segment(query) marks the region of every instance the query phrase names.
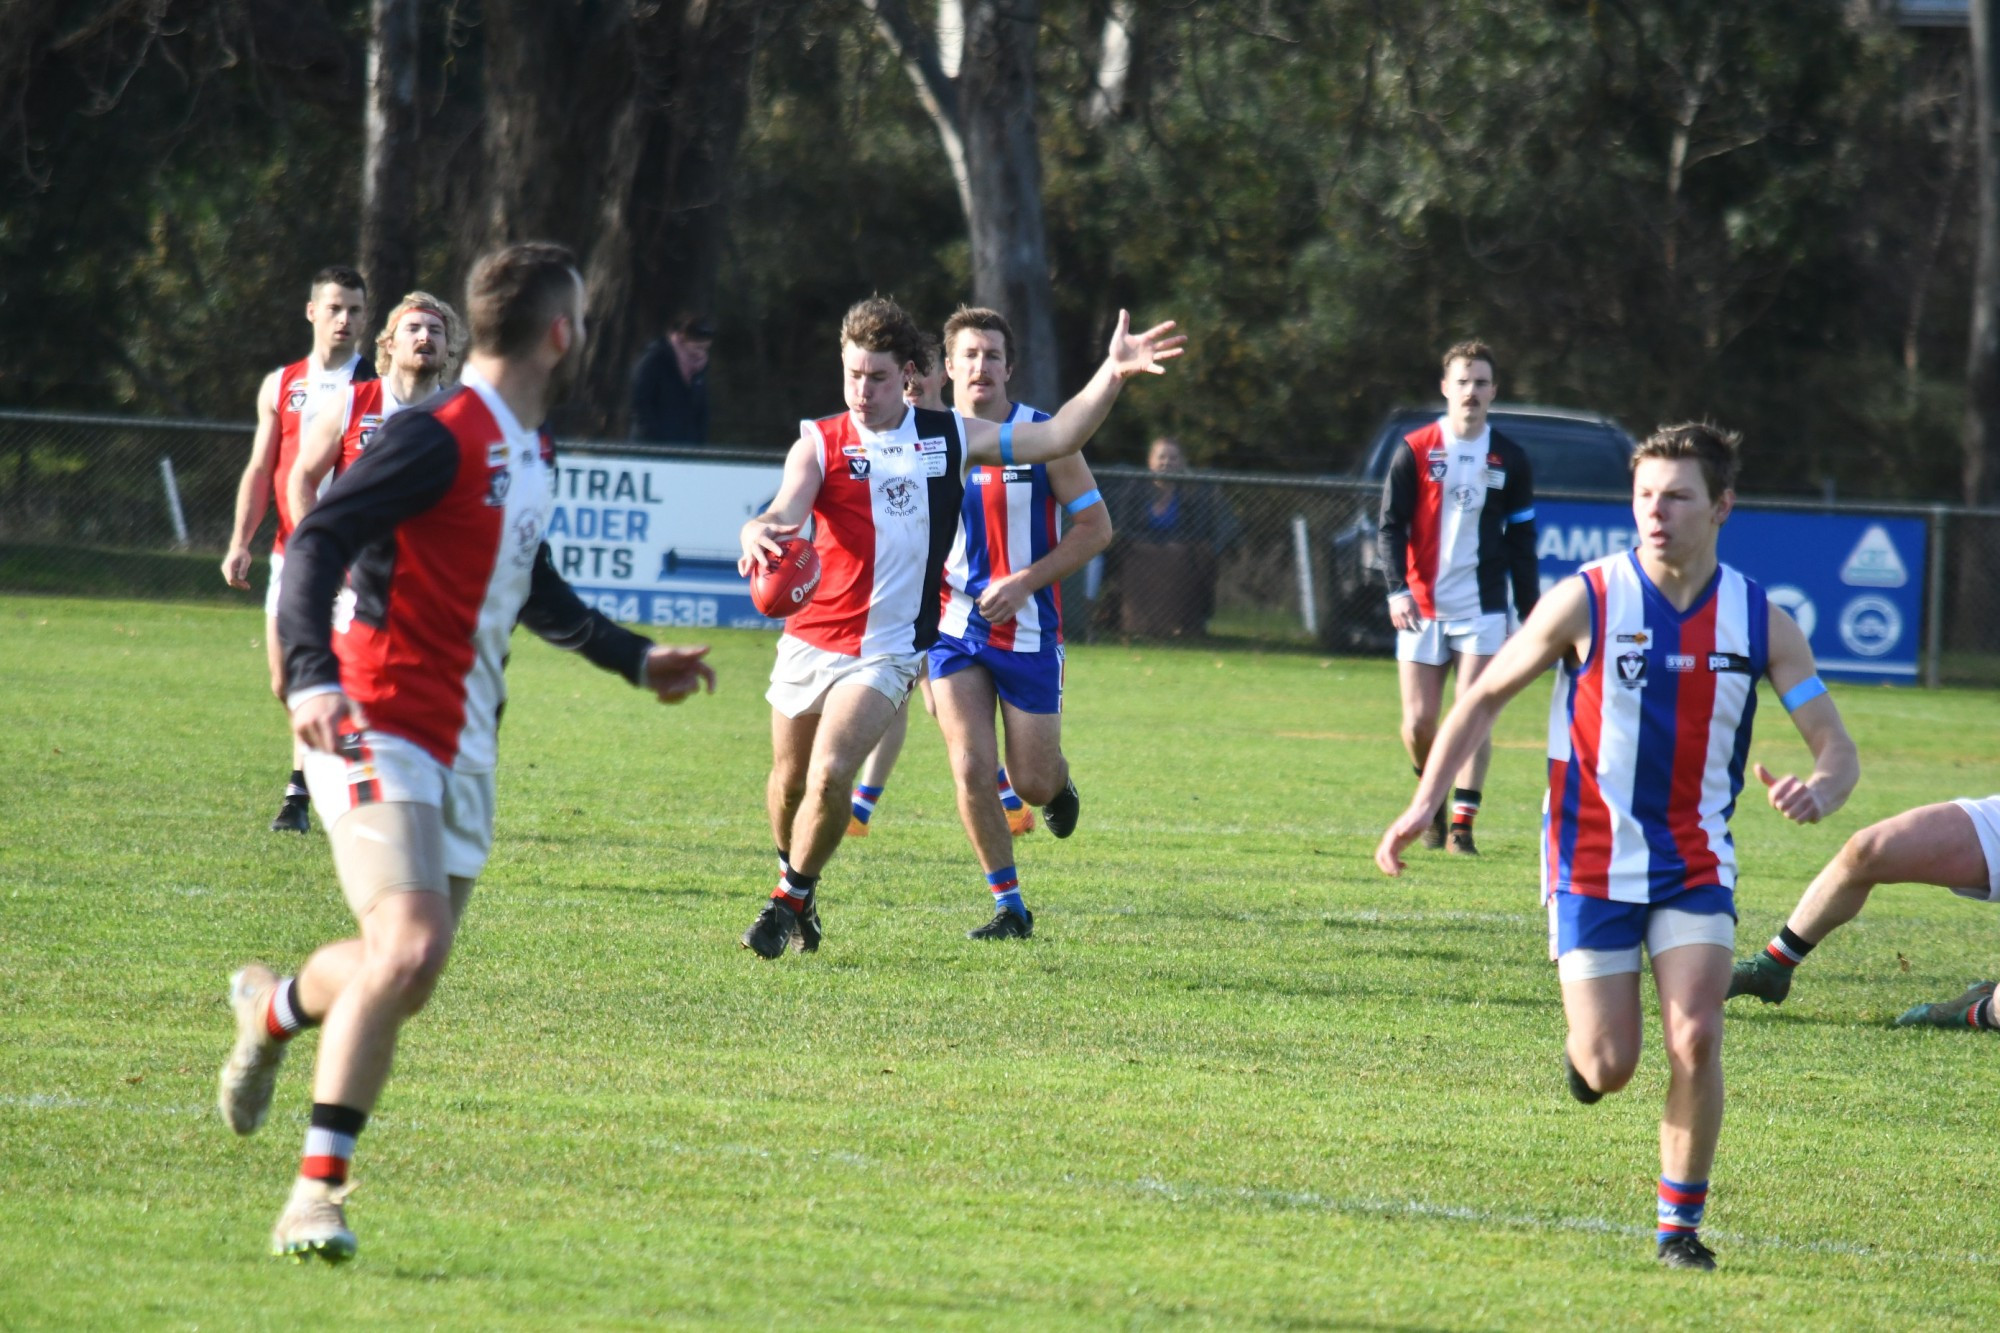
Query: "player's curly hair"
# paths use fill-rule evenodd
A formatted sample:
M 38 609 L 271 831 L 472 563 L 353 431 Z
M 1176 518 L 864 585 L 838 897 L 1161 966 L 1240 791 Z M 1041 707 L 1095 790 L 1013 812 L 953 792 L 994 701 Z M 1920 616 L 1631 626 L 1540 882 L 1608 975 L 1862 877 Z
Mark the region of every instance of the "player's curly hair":
M 944 346 L 937 334 L 922 330 L 920 337 L 921 354 L 913 363 L 913 373 L 906 376 L 906 389 L 914 387 L 919 380 L 932 374 L 944 363 Z
M 912 364 L 922 367 L 925 363 L 923 336 L 915 322 L 896 301 L 877 295 L 855 303 L 846 313 L 841 324 L 840 339 L 843 348 L 850 345 L 866 351 L 889 353 L 899 366 Z
M 961 305 L 946 322 L 943 333 L 944 344 L 948 352 L 959 332 L 969 329 L 1000 334 L 1003 339 L 1005 360 L 1011 366 L 1016 359 L 1016 346 L 1014 333 L 1007 321 L 998 311 L 988 308 Z
M 1448 375 L 1452 364 L 1455 360 L 1486 361 L 1496 381 L 1499 377 L 1499 365 L 1489 345 L 1478 339 L 1468 339 L 1456 343 L 1445 351 L 1441 358 L 1440 367 L 1442 374 Z
M 1641 461 L 1651 458 L 1673 460 L 1693 458 L 1701 468 L 1711 501 L 1718 500 L 1724 492 L 1734 489 L 1739 469 L 1741 434 L 1703 420 L 1659 427 L 1634 450 L 1630 462 L 1635 471 Z
M 439 384 L 449 384 L 456 380 L 468 345 L 468 336 L 464 321 L 448 302 L 420 289 L 404 295 L 391 311 L 376 340 L 376 367 L 379 375 L 387 375 L 392 368 L 393 359 L 391 346 L 396 325 L 406 313 L 415 310 L 434 314 L 444 323 L 446 330 L 444 355 L 440 361 Z

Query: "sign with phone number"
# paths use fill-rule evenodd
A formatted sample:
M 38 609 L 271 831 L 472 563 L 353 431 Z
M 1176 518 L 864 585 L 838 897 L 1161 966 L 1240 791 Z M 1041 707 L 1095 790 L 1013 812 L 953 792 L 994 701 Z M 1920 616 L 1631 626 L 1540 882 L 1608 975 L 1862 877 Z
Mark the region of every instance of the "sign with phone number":
M 780 485 L 781 468 L 775 464 L 639 459 L 564 453 L 558 460 L 556 503 L 547 537 L 557 567 L 585 602 L 621 623 L 658 627 L 779 628 L 754 609 L 746 580 L 736 573 L 741 524 L 770 505 Z

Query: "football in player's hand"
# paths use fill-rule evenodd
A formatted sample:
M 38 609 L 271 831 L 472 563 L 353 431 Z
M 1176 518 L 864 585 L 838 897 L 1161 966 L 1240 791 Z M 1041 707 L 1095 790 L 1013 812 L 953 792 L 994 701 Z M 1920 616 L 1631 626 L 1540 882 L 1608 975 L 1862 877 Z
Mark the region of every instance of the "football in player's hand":
M 754 569 L 751 578 L 751 597 L 758 611 L 770 619 L 784 619 L 810 602 L 821 581 L 821 563 L 812 542 L 793 536 L 781 541 L 782 555 L 768 558 Z

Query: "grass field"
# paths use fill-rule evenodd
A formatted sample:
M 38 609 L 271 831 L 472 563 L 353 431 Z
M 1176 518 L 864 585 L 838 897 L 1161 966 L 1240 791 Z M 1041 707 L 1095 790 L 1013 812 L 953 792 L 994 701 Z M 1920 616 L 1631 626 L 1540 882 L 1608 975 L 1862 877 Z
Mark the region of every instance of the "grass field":
M 499 841 L 438 1000 L 407 1032 L 396 1077 L 359 1147 L 355 1264 L 296 1268 L 263 1256 L 301 1142 L 314 1037 L 301 1038 L 265 1132 L 237 1141 L 212 1112 L 213 1075 L 230 1039 L 225 975 L 256 956 L 284 967 L 348 927 L 321 836 L 284 840 L 263 830 L 286 760 L 280 713 L 267 694 L 253 609 L 0 597 L 0 1327 L 633 1327 L 656 1324 L 971 1327 L 1990 1327 L 2000 1287 L 2000 1162 L 1993 1039 L 1886 1027 L 1891 1015 L 2000 967 L 2000 916 L 1936 890 L 1895 889 L 1812 957 L 1784 1009 L 1732 1011 L 1726 1058 L 1732 1098 L 1705 1231 L 1724 1267 L 1714 1276 L 1657 1272 L 1649 1235 L 1664 1066 L 1654 1041 L 1630 1091 L 1589 1109 L 1567 1099 L 1558 1072 L 1561 1017 L 1536 905 L 1534 837 L 1545 697 L 1537 688 L 1504 720 L 1476 865 L 1420 853 L 1402 882 L 1379 878 L 1367 858 L 1406 793 L 1389 663 L 1104 645 L 1072 652 L 1067 737 L 1085 808 L 1075 839 L 1025 838 L 1019 861 L 1039 934 L 1022 946 L 967 943 L 991 907 L 954 813 L 937 731 L 920 721 L 869 840 L 842 848 L 822 889 L 829 940 L 818 957 L 761 964 L 735 945 L 771 879 L 763 815 L 769 635 L 717 634 L 721 692 L 673 711 L 521 635 L 504 738 Z M 1768 939 L 1808 876 L 1862 823 L 1920 801 L 2000 790 L 2000 695 L 1837 689 L 1864 756 L 1863 787 L 1829 826 L 1798 830 L 1745 803 L 1742 950 Z M 1767 705 L 1755 757 L 1781 769 L 1805 758 L 1780 711 Z

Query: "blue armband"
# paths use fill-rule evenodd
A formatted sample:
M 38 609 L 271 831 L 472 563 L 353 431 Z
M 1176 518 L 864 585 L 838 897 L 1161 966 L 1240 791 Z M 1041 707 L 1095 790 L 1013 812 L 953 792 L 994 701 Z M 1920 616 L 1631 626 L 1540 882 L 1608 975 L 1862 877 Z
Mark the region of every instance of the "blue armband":
M 1829 692 L 1822 679 L 1815 674 L 1809 677 L 1781 695 L 1780 702 L 1788 712 L 1794 712 L 1806 703 Z
M 1013 444 L 1014 423 L 1010 422 L 1001 425 L 999 439 L 999 451 L 1003 466 L 1011 467 L 1014 465 Z
M 1067 503 L 1063 507 L 1066 513 L 1073 516 L 1096 504 L 1102 503 L 1101 491 L 1095 488 Z
M 1535 516 L 1535 511 L 1532 506 L 1506 516 L 1509 524 L 1518 524 L 1533 520 Z

